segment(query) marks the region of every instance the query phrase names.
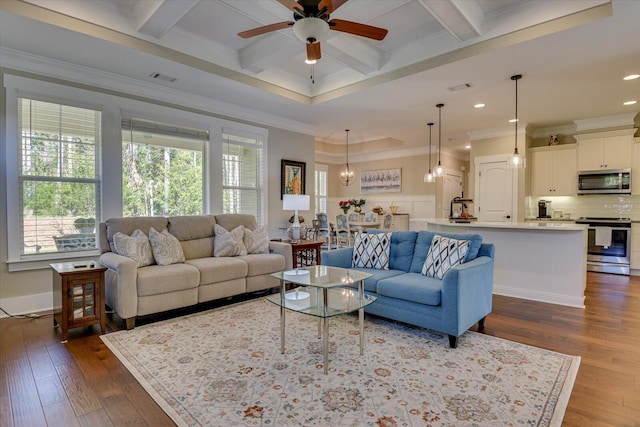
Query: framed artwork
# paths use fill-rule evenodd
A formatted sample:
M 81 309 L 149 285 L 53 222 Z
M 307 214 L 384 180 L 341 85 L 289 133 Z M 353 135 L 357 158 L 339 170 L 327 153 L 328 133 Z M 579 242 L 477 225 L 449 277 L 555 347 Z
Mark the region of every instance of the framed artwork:
M 390 169 L 370 171 L 363 171 L 360 176 L 361 186 L 360 194 L 379 193 L 384 193 L 401 192 L 401 168 L 397 168 L 395 169 Z
M 305 194 L 305 186 L 306 166 L 306 162 L 301 162 L 283 159 L 281 161 L 281 199 L 284 194 Z

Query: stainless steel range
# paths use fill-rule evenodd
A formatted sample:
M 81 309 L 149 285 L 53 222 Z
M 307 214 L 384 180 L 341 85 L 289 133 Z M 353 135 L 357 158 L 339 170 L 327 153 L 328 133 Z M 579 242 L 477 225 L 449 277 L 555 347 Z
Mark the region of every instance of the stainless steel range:
M 605 218 L 583 217 L 576 220 L 576 224 L 588 224 L 588 237 L 587 270 L 592 271 L 618 274 L 629 275 L 630 263 L 631 223 L 630 218 Z

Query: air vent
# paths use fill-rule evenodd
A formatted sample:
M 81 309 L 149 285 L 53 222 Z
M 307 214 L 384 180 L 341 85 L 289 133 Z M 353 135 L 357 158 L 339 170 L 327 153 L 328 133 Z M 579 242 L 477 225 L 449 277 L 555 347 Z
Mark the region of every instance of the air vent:
M 177 78 L 176 78 L 161 74 L 161 73 L 154 72 L 148 76 L 154 79 L 161 80 L 167 82 L 173 83 L 173 82 L 177 81 Z
M 466 89 L 472 87 L 472 84 L 468 83 L 463 83 L 465 84 L 461 84 L 451 87 L 447 88 L 451 91 L 457 91 Z

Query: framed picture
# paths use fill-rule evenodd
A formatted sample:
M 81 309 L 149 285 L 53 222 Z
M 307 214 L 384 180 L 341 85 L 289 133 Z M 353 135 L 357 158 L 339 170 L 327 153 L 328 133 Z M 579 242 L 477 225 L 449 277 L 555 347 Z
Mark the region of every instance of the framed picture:
M 305 194 L 305 186 L 306 166 L 306 162 L 301 162 L 283 159 L 281 161 L 281 199 L 284 194 Z
M 360 178 L 361 184 L 361 194 L 376 193 L 382 193 L 401 192 L 401 168 L 397 168 L 395 169 L 390 169 L 370 171 L 363 171 Z

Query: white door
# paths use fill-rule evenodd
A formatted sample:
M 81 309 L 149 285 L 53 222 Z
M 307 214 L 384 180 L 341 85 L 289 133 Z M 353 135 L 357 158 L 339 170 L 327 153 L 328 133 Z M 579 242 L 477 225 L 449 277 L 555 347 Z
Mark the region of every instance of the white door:
M 443 192 L 442 215 L 443 218 L 448 218 L 450 214 L 451 200 L 456 197 L 462 197 L 462 178 L 460 175 L 452 174 L 448 172 L 443 179 Z
M 512 217 L 513 189 L 513 179 L 512 170 L 508 168 L 506 160 L 501 161 L 496 161 L 484 162 L 479 164 L 478 181 L 478 192 L 476 201 L 478 208 L 478 221 L 505 222 L 510 222 Z

